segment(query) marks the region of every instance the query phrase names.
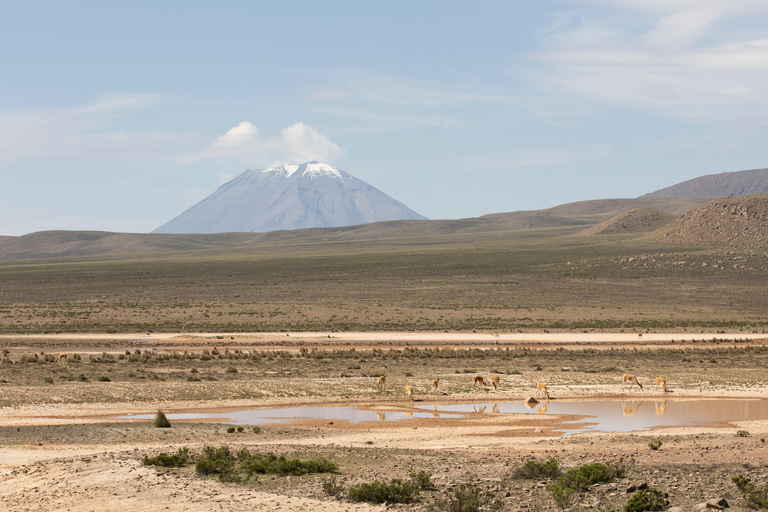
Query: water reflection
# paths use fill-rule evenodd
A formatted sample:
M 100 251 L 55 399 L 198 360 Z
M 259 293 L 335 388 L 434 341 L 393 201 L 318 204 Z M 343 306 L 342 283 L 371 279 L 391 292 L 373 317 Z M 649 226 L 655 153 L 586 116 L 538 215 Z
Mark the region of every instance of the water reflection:
M 655 407 L 641 407 L 642 401 L 599 400 L 570 402 L 561 400 L 547 401 L 532 404 L 517 402 L 474 403 L 454 404 L 421 403 L 384 412 L 347 407 L 301 407 L 277 409 L 245 410 L 211 413 L 206 412 L 165 414 L 172 421 L 191 421 L 207 419 L 229 424 L 257 425 L 315 419 L 344 420 L 354 423 L 377 421 L 405 421 L 413 418 L 430 419 L 456 418 L 483 414 L 489 409 L 495 414 L 530 414 L 534 413 L 553 415 L 578 416 L 579 425 L 574 425 L 572 429 L 567 421 L 562 432 L 568 434 L 592 430 L 610 432 L 624 432 L 660 426 L 683 426 L 715 422 L 768 419 L 768 401 L 761 400 L 712 399 L 708 400 L 658 400 L 654 402 Z M 120 419 L 149 420 L 154 419 L 154 414 L 121 416 Z M 587 425 L 583 422 L 586 415 Z
M 621 400 L 622 405 L 623 415 L 626 416 L 630 416 L 635 414 L 639 408 L 643 403 L 643 401 L 629 401 Z

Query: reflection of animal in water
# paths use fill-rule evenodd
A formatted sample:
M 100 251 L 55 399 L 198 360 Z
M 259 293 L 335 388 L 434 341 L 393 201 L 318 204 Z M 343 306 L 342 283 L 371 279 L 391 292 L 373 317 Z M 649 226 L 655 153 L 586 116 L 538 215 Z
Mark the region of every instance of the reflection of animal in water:
M 479 384 L 483 386 L 487 386 L 486 382 L 482 376 L 478 375 L 476 375 L 473 379 L 473 387 L 477 386 Z
M 638 335 L 639 338 L 642 338 L 643 334 L 642 332 L 639 332 Z
M 494 413 L 498 414 L 500 412 L 499 408 L 499 404 L 498 403 L 494 403 L 492 408 L 491 412 Z
M 544 401 L 546 402 L 540 402 L 540 403 L 536 405 L 537 414 L 546 414 L 549 402 L 549 400 Z
M 662 387 L 663 392 L 665 393 L 667 392 L 666 381 L 665 379 L 661 377 L 657 377 L 655 380 L 655 385 L 654 389 L 657 389 L 660 384 Z
M 413 401 L 414 400 L 413 391 L 413 387 L 409 385 L 405 387 L 406 398 L 408 399 L 408 398 Z
M 409 418 L 411 418 L 413 415 L 413 411 L 407 411 L 406 413 L 406 417 Z
M 546 396 L 547 399 L 551 398 L 550 397 L 548 393 L 547 387 L 546 385 L 542 383 L 538 383 L 537 386 L 537 396 Z
M 433 405 L 432 417 L 436 418 L 440 417 L 440 415 L 436 405 L 437 404 Z
M 622 400 L 622 404 L 623 414 L 626 416 L 633 415 L 643 403 L 643 401 L 636 402 L 634 401 L 626 401 Z
M 54 362 L 55 363 L 59 362 L 61 360 L 65 362 L 66 362 L 68 355 L 69 354 L 64 353 L 60 353 L 62 354 L 59 354 Z
M 432 380 L 432 387 L 433 391 L 437 391 L 440 379 L 436 379 Z
M 386 415 L 384 411 L 377 411 L 377 413 L 376 413 L 379 420 L 386 420 Z
M 474 404 L 473 405 L 473 412 L 476 414 L 481 414 L 485 412 L 486 408 L 486 406 L 485 405 L 481 406 Z
M 667 404 L 667 400 L 664 400 L 660 402 L 656 401 L 655 404 L 655 411 L 657 415 L 662 415 L 665 413 Z
M 384 391 L 386 383 L 386 377 L 383 375 L 378 378 L 378 379 L 376 387 L 379 391 Z
M 640 384 L 635 376 L 631 374 L 624 374 L 623 378 L 622 387 L 622 388 L 629 382 L 630 388 L 633 381 L 635 383 L 641 388 L 639 389 L 642 389 L 642 385 Z
M 495 391 L 496 390 L 499 388 L 500 381 L 500 377 L 497 375 L 495 374 L 491 376 L 491 383 L 493 386 Z

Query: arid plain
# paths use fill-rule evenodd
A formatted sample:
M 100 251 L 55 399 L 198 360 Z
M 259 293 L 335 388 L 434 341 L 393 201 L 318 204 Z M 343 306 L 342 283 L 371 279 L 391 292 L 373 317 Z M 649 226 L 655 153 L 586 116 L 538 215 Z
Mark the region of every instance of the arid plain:
M 615 403 L 621 417 L 631 419 L 649 411 L 663 418 L 666 403 L 705 398 L 768 399 L 765 303 L 768 277 L 768 257 L 763 250 L 730 246 L 662 244 L 631 233 L 596 238 L 575 236 L 584 226 L 559 226 L 477 233 L 328 241 L 318 235 L 235 248 L 0 261 L 0 343 L 4 351 L 0 371 L 0 504 L 7 510 L 340 510 L 378 510 L 384 506 L 348 501 L 352 486 L 427 472 L 435 485 L 398 509 L 446 509 L 466 489 L 506 510 L 584 509 L 621 510 L 642 484 L 669 494 L 669 505 L 689 510 L 705 500 L 725 498 L 736 511 L 748 504 L 731 478 L 741 474 L 764 486 L 768 428 L 766 420 L 720 421 L 619 432 L 571 431 L 565 421 L 589 422 L 589 415 L 551 413 L 552 405 L 601 399 Z M 298 476 L 262 475 L 241 482 L 196 475 L 194 459 L 208 446 L 336 462 L 336 472 Z M 348 406 L 382 413 L 383 419 L 353 423 L 342 418 L 300 419 L 227 433 L 229 425 L 203 419 L 171 419 L 171 428 L 154 428 L 152 419 L 159 408 L 168 414 L 322 405 Z M 564 471 L 597 462 L 622 469 L 609 481 L 594 484 L 559 501 L 552 490 L 558 478 L 517 479 L 514 472 L 531 459 L 543 462 L 554 457 Z M 537 382 L 547 383 L 551 400 L 525 414 L 503 413 L 503 405 L 535 396 Z M 183 469 L 141 464 L 144 457 L 175 453 L 186 447 L 193 458 Z M 472 377 L 500 375 L 500 387 L 473 386 Z M 633 373 L 644 387 L 621 388 L 624 373 Z M 652 385 L 658 375 L 667 378 L 667 393 Z M 456 416 L 445 413 L 458 403 L 471 408 Z M 414 386 L 415 403 L 405 399 L 404 386 Z M 387 388 L 376 390 L 378 376 L 386 375 Z M 149 419 L 119 418 L 135 414 L 149 415 Z

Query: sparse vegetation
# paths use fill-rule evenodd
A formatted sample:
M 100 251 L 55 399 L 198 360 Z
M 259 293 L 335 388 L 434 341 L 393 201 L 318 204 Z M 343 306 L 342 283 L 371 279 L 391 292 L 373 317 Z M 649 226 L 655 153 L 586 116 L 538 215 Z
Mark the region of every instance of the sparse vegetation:
M 485 510 L 490 511 L 498 511 L 503 510 L 504 504 L 502 500 L 496 498 L 494 494 L 484 490 L 475 481 L 471 480 L 457 485 L 450 491 L 445 496 L 439 497 L 429 506 L 430 510 L 437 512 L 480 512 Z
M 364 502 L 376 504 L 384 504 L 411 503 L 415 500 L 419 493 L 419 489 L 411 482 L 405 482 L 394 477 L 389 483 L 383 481 L 377 480 L 367 483 L 363 483 L 352 486 L 349 490 L 348 495 L 349 500 L 353 502 Z
M 170 428 L 171 425 L 165 414 L 159 409 L 154 420 L 154 428 Z
M 560 477 L 562 473 L 558 462 L 555 458 L 551 458 L 545 462 L 541 462 L 533 460 L 526 461 L 524 465 L 514 470 L 512 477 L 518 479 L 534 479 L 538 480 L 543 479 L 551 479 Z
M 167 455 L 161 452 L 159 455 L 151 458 L 145 455 L 142 461 L 142 465 L 151 465 L 165 467 L 180 468 L 185 466 L 189 458 L 189 453 L 188 448 L 184 447 L 179 449 L 178 453 L 173 455 Z
M 624 508 L 624 512 L 654 512 L 667 510 L 670 503 L 668 498 L 670 494 L 658 490 L 649 488 L 640 490 L 630 498 L 627 504 Z
M 732 478 L 732 480 L 742 494 L 745 501 L 746 507 L 754 509 L 768 509 L 768 485 L 758 486 L 748 477 L 747 477 L 740 474 Z

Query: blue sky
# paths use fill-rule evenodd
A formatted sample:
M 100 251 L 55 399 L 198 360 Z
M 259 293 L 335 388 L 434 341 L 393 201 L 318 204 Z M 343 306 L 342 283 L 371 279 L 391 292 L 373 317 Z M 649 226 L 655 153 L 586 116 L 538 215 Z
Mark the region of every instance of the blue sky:
M 171 219 L 244 170 L 319 159 L 348 171 L 430 218 L 464 218 L 499 212 L 543 208 L 579 200 L 637 196 L 699 175 L 768 167 L 768 3 L 764 0 L 659 0 L 306 2 L 283 0 L 276 2 L 5 2 L 0 8 L 0 235 L 16 235 L 51 229 L 147 232 Z

